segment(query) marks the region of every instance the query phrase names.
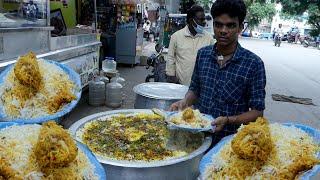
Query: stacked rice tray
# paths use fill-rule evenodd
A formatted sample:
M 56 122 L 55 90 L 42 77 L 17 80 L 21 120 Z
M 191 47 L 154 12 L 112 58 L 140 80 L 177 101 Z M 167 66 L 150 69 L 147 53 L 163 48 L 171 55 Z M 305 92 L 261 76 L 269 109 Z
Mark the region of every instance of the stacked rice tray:
M 15 64 L 8 66 L 0 75 L 0 121 L 7 121 L 27 123 L 41 123 L 50 120 L 58 120 L 73 109 L 81 98 L 81 84 L 79 75 L 67 66 L 57 62 L 42 59 L 38 59 L 34 53 L 31 52 L 23 56 L 20 56 Z
M 0 75 L 0 180 L 20 180 L 24 179 L 37 180 L 41 179 L 46 180 L 59 180 L 64 179 L 81 180 L 83 179 L 102 180 L 106 179 L 105 170 L 88 148 L 84 145 L 74 140 L 70 133 L 61 126 L 57 124 L 60 118 L 72 110 L 78 102 L 81 96 L 81 85 L 79 75 L 65 65 L 52 61 L 37 59 L 35 54 L 31 52 L 23 56 L 19 57 L 16 63 L 6 68 Z

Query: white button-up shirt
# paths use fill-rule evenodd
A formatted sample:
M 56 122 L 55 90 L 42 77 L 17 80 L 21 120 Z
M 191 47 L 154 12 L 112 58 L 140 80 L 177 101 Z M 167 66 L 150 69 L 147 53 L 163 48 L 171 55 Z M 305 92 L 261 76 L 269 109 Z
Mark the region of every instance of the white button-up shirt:
M 203 34 L 196 34 L 194 37 L 189 30 L 187 25 L 184 28 L 176 32 L 171 36 L 166 65 L 166 74 L 169 76 L 176 76 L 181 84 L 189 86 L 190 84 L 193 71 L 195 63 L 198 50 L 206 46 L 214 44 L 214 40 L 212 36 L 208 33 L 205 30 Z

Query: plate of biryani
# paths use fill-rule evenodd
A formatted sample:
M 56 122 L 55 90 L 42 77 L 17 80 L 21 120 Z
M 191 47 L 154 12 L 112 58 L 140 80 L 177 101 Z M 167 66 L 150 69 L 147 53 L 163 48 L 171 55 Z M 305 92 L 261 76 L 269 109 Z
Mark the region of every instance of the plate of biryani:
M 241 125 L 236 134 L 224 138 L 212 149 L 203 157 L 200 163 L 199 169 L 201 173 L 201 179 L 289 179 L 308 179 L 320 173 L 320 150 L 319 146 L 320 140 L 320 132 L 310 127 L 298 124 L 289 124 L 269 123 L 265 118 L 259 118 L 254 122 L 252 122 L 247 125 Z
M 106 180 L 106 175 L 105 170 L 88 148 L 82 144 L 73 140 L 69 133 L 53 121 L 48 121 L 41 125 L 37 124 L 26 124 L 11 122 L 6 122 L 0 123 L 0 180 L 5 179 L 9 179 L 20 180 L 24 179 L 33 180 L 59 180 L 63 179 L 86 180 Z
M 34 53 L 31 52 L 27 54 L 19 57 L 16 63 L 6 68 L 0 75 L 0 122 L 2 120 L 26 123 L 41 123 L 50 120 L 58 120 L 58 119 L 72 110 L 78 102 L 81 96 L 81 84 L 79 75 L 67 66 L 54 61 L 50 61 L 42 59 L 37 59 Z
M 120 111 L 108 112 L 108 114 L 94 115 L 90 116 L 79 121 L 70 127 L 70 131 L 73 133 L 77 140 L 87 145 L 97 157 L 100 162 L 114 162 L 114 164 L 119 164 L 127 162 L 134 166 L 134 162 L 137 165 L 142 163 L 146 166 L 162 161 L 168 160 L 185 156 L 199 148 L 203 142 L 204 138 L 203 134 L 195 134 L 168 130 L 164 117 L 155 114 L 150 110 L 118 110 Z
M 167 119 L 166 121 L 169 123 L 169 127 L 172 128 L 182 129 L 187 131 L 196 132 L 207 131 L 211 131 L 213 127 L 211 126 L 211 122 L 215 119 L 211 116 L 206 114 L 202 114 L 199 110 L 194 110 L 191 108 L 186 108 L 186 109 L 180 112 L 172 112 L 168 114 Z

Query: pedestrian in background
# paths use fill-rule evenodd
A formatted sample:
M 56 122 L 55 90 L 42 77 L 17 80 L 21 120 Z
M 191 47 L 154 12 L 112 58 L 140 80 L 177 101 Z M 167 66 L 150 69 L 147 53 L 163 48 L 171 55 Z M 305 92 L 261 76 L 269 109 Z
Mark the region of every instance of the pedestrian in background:
M 214 42 L 212 35 L 211 35 L 204 30 L 206 23 L 204 10 L 201 6 L 195 5 L 188 10 L 187 15 L 187 25 L 182 29 L 174 33 L 171 37 L 169 46 L 168 55 L 166 66 L 166 73 L 168 82 L 174 83 L 178 83 L 189 86 L 190 84 L 198 50 L 206 46 L 213 44 Z
M 144 12 L 144 18 L 148 19 L 149 18 L 148 15 L 148 7 L 145 7 Z
M 145 19 L 145 21 L 143 25 L 144 35 L 144 36 L 147 40 L 148 42 L 150 38 L 150 34 L 151 22 L 149 20 Z

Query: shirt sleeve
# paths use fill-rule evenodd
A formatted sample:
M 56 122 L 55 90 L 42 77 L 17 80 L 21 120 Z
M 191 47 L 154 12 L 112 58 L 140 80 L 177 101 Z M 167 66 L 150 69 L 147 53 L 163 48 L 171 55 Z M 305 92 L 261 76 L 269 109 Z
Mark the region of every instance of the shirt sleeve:
M 189 87 L 189 90 L 195 93 L 197 97 L 198 96 L 199 96 L 200 91 L 200 87 L 199 70 L 199 57 L 200 51 L 198 51 L 198 52 L 195 65 L 191 80 L 191 83 Z
M 176 76 L 176 55 L 177 39 L 175 34 L 171 36 L 168 52 L 168 55 L 166 63 L 166 74 L 169 76 Z
M 265 89 L 266 83 L 266 77 L 264 64 L 262 60 L 260 60 L 256 68 L 250 81 L 249 94 L 249 106 L 252 110 L 253 109 L 260 111 L 263 111 L 265 108 L 265 99 L 266 93 Z

